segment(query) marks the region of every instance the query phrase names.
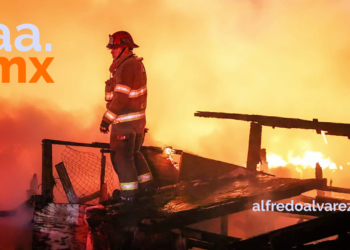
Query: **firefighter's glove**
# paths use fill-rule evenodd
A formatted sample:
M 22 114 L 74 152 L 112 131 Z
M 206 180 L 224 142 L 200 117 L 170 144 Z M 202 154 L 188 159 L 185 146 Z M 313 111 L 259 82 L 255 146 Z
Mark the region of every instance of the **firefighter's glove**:
M 103 120 L 102 121 L 100 127 L 100 132 L 106 134 L 109 132 L 109 125 L 111 125 Z

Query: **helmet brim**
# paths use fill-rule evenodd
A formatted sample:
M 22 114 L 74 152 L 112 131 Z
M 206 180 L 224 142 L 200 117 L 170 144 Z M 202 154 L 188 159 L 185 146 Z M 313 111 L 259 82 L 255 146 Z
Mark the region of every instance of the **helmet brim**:
M 124 44 L 108 44 L 106 47 L 109 49 L 114 49 L 120 47 L 127 47 L 138 48 L 139 46 L 135 44 L 126 45 Z

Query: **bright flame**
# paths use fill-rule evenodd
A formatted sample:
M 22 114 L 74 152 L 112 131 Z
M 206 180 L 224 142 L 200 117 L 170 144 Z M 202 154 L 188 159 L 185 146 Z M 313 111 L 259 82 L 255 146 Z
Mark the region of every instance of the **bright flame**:
M 287 162 L 283 160 L 284 159 L 280 156 L 273 154 L 269 154 L 267 157 L 267 161 L 269 165 L 269 167 L 278 167 L 283 166 L 283 167 L 287 165 Z
M 179 163 L 174 161 L 173 156 L 175 154 L 175 150 L 171 149 L 173 148 L 168 147 L 164 147 L 163 150 L 164 150 L 163 152 L 167 155 L 167 159 L 171 162 L 176 169 L 179 170 Z
M 328 144 L 325 133 L 325 131 L 321 131 L 321 133 L 323 137 L 326 144 Z
M 302 171 L 302 166 L 305 170 L 306 167 L 316 168 L 316 163 L 319 163 L 322 169 L 328 168 L 332 170 L 336 170 L 337 169 L 337 165 L 333 162 L 332 162 L 330 158 L 324 158 L 323 153 L 319 152 L 306 151 L 303 157 L 298 156 L 294 157 L 290 154 L 288 157 L 288 161 L 284 161 L 282 157 L 275 154 L 268 154 L 267 159 L 267 163 L 268 161 L 269 168 L 284 167 L 288 164 L 293 164 L 291 165 L 297 166 L 297 170 L 298 172 Z
M 300 166 L 296 166 L 296 170 L 300 175 L 300 177 L 301 179 L 303 175 L 301 174 L 303 174 L 303 170 Z

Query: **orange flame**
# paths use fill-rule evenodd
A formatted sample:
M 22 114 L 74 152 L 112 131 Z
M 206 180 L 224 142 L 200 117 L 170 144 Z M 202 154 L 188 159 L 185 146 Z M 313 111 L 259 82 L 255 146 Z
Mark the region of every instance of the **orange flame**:
M 321 133 L 323 137 L 326 144 L 328 144 L 326 137 L 325 131 L 321 131 Z
M 179 169 L 179 163 L 174 161 L 173 156 L 175 154 L 175 150 L 174 150 L 170 147 L 164 147 L 163 149 L 163 153 L 167 155 L 167 158 L 178 171 Z
M 325 158 L 321 152 L 306 151 L 303 157 L 298 156 L 294 157 L 291 153 L 288 157 L 288 161 L 286 161 L 280 156 L 272 153 L 267 155 L 267 160 L 269 167 L 269 168 L 284 167 L 288 164 L 293 164 L 291 165 L 297 166 L 296 169 L 298 172 L 302 171 L 302 166 L 304 170 L 307 167 L 315 168 L 316 167 L 316 163 L 319 163 L 322 169 L 328 168 L 332 170 L 337 170 L 338 168 L 336 164 L 329 158 Z M 339 165 L 339 169 L 343 169 L 343 167 Z

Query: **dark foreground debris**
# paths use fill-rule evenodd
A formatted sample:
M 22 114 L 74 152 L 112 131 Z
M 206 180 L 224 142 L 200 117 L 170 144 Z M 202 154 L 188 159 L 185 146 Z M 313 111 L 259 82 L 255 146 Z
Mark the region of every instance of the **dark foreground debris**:
M 91 229 L 94 249 L 107 249 L 112 246 L 112 249 L 140 249 L 141 245 L 143 249 L 187 249 L 189 248 L 174 248 L 180 241 L 181 237 L 185 239 L 185 243 L 210 249 L 212 248 L 233 246 L 240 239 L 202 232 L 197 232 L 197 239 L 186 240 L 186 237 L 191 238 L 187 230 L 186 226 L 198 222 L 223 216 L 252 208 L 254 202 L 269 199 L 273 201 L 300 195 L 302 193 L 325 185 L 325 179 L 321 180 L 312 179 L 304 180 L 278 178 L 262 175 L 244 177 L 227 179 L 219 181 L 203 182 L 198 181 L 182 183 L 174 188 L 166 189 L 150 198 L 141 200 L 137 206 L 131 207 L 121 204 L 117 204 L 101 209 L 91 209 L 87 214 L 87 220 Z

